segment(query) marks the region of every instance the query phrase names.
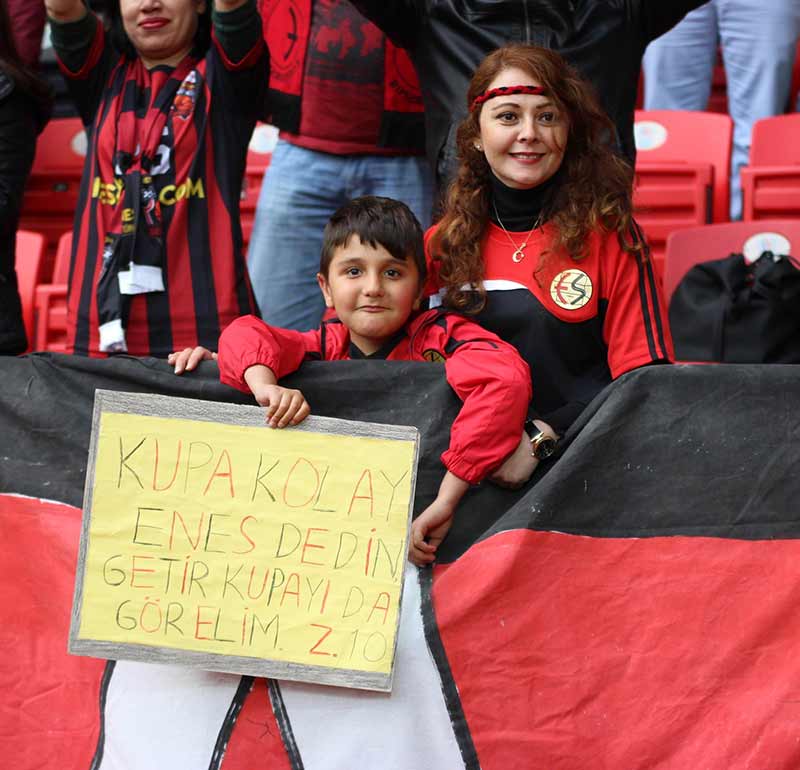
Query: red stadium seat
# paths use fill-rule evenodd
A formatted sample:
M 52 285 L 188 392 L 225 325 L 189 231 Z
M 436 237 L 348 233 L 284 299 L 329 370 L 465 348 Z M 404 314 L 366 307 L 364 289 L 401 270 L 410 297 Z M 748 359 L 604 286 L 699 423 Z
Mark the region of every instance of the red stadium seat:
M 754 260 L 764 251 L 800 256 L 800 220 L 776 220 L 734 222 L 715 224 L 673 232 L 668 236 L 664 274 L 664 298 L 669 301 L 676 287 L 688 270 L 697 263 L 723 258 L 732 253 L 741 253 Z
M 33 166 L 23 198 L 20 226 L 41 232 L 46 236 L 49 249 L 54 253 L 61 234 L 72 227 L 78 200 L 80 183 L 86 150 L 86 135 L 79 118 L 52 119 L 39 137 Z
M 656 266 L 662 267 L 667 237 L 673 231 L 728 219 L 729 204 L 729 172 L 732 141 L 732 122 L 729 116 L 715 113 L 683 111 L 636 111 L 635 131 L 637 156 L 635 172 L 634 203 L 637 218 L 648 237 Z
M 257 204 L 264 173 L 270 162 L 271 154 L 277 140 L 277 129 L 270 125 L 259 123 L 254 130 L 248 150 L 245 175 L 240 205 L 241 222 L 245 247 L 249 243 Z
M 41 278 L 42 265 L 46 246 L 45 236 L 40 233 L 22 230 L 18 230 L 16 236 L 16 260 L 15 265 L 19 292 L 21 299 L 24 324 L 29 343 L 29 349 L 33 348 L 34 336 L 34 300 L 36 287 Z
M 67 287 L 72 239 L 72 232 L 63 233 L 59 240 L 54 265 L 52 283 L 38 285 L 36 289 L 35 305 L 36 309 L 36 326 L 35 349 L 57 352 L 66 352 Z
M 741 169 L 743 196 L 743 219 L 754 220 L 783 217 L 800 217 L 800 113 L 767 118 L 756 122 L 753 129 L 749 165 Z

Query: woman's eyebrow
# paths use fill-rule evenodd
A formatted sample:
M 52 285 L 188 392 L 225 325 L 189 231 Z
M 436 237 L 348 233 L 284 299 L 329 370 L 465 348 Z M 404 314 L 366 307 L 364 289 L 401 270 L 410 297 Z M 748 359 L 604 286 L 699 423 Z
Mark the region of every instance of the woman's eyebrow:
M 504 102 L 493 106 L 492 105 L 491 110 L 493 113 L 501 109 L 516 108 L 521 108 L 520 104 L 516 102 Z M 553 102 L 547 99 L 547 101 L 534 105 L 534 109 L 540 109 L 553 106 Z

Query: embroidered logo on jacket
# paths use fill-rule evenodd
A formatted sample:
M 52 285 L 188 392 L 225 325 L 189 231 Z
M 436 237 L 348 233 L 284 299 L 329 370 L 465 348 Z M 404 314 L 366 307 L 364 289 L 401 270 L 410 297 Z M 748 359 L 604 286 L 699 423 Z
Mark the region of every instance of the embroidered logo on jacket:
M 434 363 L 445 363 L 446 359 L 442 353 L 435 349 L 427 349 L 422 353 L 422 357 L 427 361 Z
M 575 268 L 571 268 L 558 273 L 551 283 L 550 292 L 553 301 L 560 307 L 567 310 L 576 310 L 581 308 L 589 302 L 593 293 L 593 287 L 590 277 L 583 271 Z

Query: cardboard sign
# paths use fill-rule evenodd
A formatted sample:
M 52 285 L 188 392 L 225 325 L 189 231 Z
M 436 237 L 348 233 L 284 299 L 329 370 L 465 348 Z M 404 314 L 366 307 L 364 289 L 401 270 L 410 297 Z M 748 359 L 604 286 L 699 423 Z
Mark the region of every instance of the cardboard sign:
M 75 654 L 184 664 L 205 669 L 387 691 L 391 688 L 405 562 L 416 475 L 418 432 L 413 428 L 309 417 L 300 426 L 278 430 L 266 427 L 262 408 L 156 396 L 97 391 L 84 499 L 84 513 L 69 648 Z

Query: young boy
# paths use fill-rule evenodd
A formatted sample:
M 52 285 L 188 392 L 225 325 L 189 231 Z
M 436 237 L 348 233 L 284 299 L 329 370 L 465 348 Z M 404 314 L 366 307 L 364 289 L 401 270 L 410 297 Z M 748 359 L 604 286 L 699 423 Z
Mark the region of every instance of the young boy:
M 421 226 L 404 203 L 367 195 L 342 206 L 325 227 L 318 282 L 328 307 L 333 309 L 337 317 L 324 322 L 318 331 L 300 332 L 271 327 L 251 315 L 235 320 L 220 336 L 218 359 L 221 381 L 243 391 L 251 391 L 259 404 L 267 407 L 267 423 L 276 428 L 299 424 L 311 411 L 301 392 L 277 385 L 280 379 L 296 370 L 306 360 L 386 359 L 444 362 L 447 379 L 464 404 L 452 427 L 450 447 L 441 457 L 447 470 L 435 501 L 413 521 L 409 547 L 409 560 L 421 566 L 434 561 L 436 550 L 450 528 L 455 508 L 471 484 L 478 483 L 513 454 L 526 479 L 537 465 L 525 440 L 520 440 L 531 395 L 530 370 L 514 348 L 478 325 L 458 315 L 437 310 L 418 313 L 426 270 Z

